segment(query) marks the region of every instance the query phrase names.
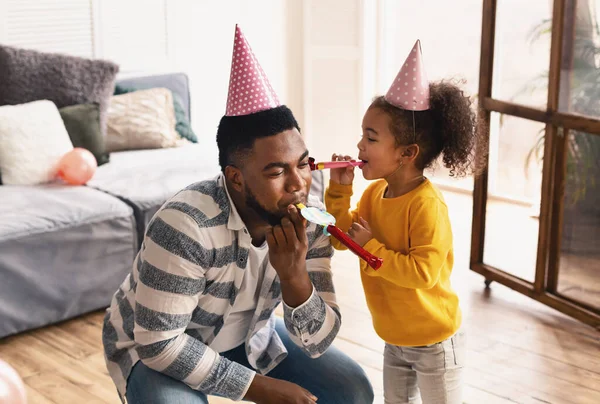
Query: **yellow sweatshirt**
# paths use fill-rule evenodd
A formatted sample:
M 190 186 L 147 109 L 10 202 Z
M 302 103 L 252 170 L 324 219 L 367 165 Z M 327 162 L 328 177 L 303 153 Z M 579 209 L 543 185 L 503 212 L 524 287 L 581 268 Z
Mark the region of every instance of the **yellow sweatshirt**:
M 336 225 L 345 232 L 361 216 L 370 224 L 373 238 L 364 245 L 364 249 L 385 260 L 378 270 L 371 269 L 364 261 L 360 260 L 361 276 L 368 306 L 372 316 L 375 330 L 382 339 L 390 344 L 402 346 L 420 346 L 433 344 L 447 339 L 457 331 L 461 324 L 461 313 L 457 296 L 451 286 L 450 277 L 453 266 L 453 243 L 452 232 L 446 205 L 440 191 L 427 180 L 407 194 L 394 198 L 383 198 L 388 184 L 383 180 L 378 180 L 370 185 L 362 196 L 356 210 L 350 211 L 350 200 L 352 193 L 352 185 L 342 185 L 330 182 L 325 197 L 327 209 L 336 219 Z M 333 237 L 332 244 L 337 249 L 346 249 Z

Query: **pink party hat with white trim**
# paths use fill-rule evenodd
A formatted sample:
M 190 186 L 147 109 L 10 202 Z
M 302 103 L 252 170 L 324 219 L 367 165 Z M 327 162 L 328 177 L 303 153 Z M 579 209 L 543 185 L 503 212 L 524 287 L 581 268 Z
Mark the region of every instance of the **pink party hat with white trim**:
M 281 105 L 277 96 L 245 37 L 240 28 L 236 25 L 232 59 L 228 97 L 227 101 L 226 116 L 237 116 L 253 114 L 258 112 L 275 108 Z
M 389 90 L 385 96 L 386 101 L 395 106 L 402 109 L 416 111 L 429 110 L 429 83 L 425 72 L 421 50 L 420 40 L 417 40 L 410 53 L 406 59 Z

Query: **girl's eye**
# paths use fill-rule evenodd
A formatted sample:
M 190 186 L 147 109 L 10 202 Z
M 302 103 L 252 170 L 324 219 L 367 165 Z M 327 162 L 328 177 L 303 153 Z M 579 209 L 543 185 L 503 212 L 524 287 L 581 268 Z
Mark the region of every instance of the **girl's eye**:
M 377 140 L 371 137 L 366 133 L 362 135 L 362 138 L 367 140 L 369 142 L 376 142 Z

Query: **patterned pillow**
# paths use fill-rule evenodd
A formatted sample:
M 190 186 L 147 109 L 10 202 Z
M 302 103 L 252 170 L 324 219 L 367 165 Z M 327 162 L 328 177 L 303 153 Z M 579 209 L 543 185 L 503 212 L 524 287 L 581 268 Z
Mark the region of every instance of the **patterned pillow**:
M 39 100 L 50 100 L 59 108 L 77 104 L 96 103 L 100 104 L 100 122 L 103 135 L 105 134 L 106 114 L 110 97 L 113 91 L 115 78 L 119 69 L 118 65 L 109 61 L 86 59 L 72 56 L 50 53 L 46 53 L 0 45 L 0 105 L 17 105 Z
M 176 126 L 175 128 L 181 137 L 186 139 L 193 143 L 197 143 L 198 141 L 197 137 L 192 128 L 190 122 L 186 116 L 186 113 L 182 104 L 179 98 L 176 94 L 173 94 L 174 106 L 176 121 Z M 136 88 L 120 85 L 122 84 L 116 83 L 115 88 L 114 95 L 119 95 L 128 93 L 144 89 L 142 88 Z
M 147 90 L 143 90 L 112 97 L 108 111 L 106 147 L 108 152 L 126 150 L 163 148 L 181 145 L 189 141 L 181 139 L 175 129 L 175 115 L 172 95 L 171 91 L 165 88 L 156 88 Z
M 0 168 L 4 185 L 35 185 L 49 182 L 54 179 L 56 172 L 56 166 L 61 157 L 73 148 L 72 143 L 56 106 L 51 101 L 43 100 L 20 105 L 0 107 Z

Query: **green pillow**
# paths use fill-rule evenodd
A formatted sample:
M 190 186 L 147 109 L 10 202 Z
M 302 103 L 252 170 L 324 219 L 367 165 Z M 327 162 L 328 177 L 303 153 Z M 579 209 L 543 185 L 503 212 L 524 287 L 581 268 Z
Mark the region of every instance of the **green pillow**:
M 90 103 L 88 104 L 81 104 L 64 107 L 59 109 L 60 114 L 74 147 L 80 147 L 89 150 L 95 157 L 99 166 L 109 162 L 109 155 L 106 151 L 106 146 L 105 137 L 102 133 L 100 123 L 100 106 L 96 103 Z
M 177 95 L 173 93 L 173 99 L 174 109 L 176 121 L 176 125 L 175 129 L 181 137 L 186 139 L 193 143 L 197 143 L 198 141 L 197 137 L 193 131 L 190 123 L 188 119 L 186 118 L 185 111 L 182 104 L 178 99 Z M 148 88 L 136 88 L 126 87 L 116 84 L 115 87 L 114 95 L 119 95 L 133 92 Z

